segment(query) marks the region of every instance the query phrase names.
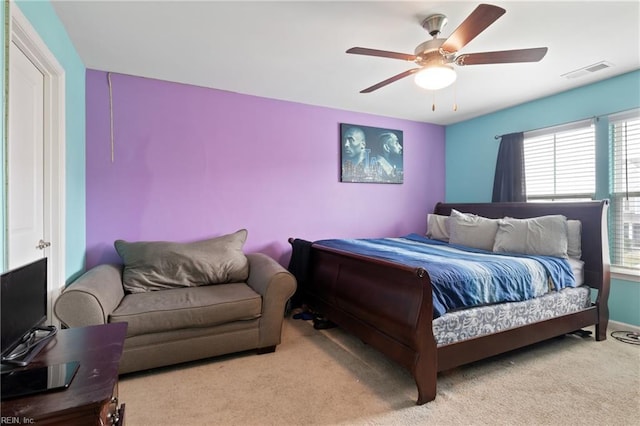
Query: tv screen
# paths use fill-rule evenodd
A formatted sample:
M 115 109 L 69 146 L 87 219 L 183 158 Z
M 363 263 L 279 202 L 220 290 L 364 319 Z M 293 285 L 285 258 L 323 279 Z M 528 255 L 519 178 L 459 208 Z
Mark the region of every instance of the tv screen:
M 0 292 L 1 306 L 0 317 L 1 350 L 2 356 L 6 356 L 20 343 L 21 339 L 35 327 L 42 325 L 45 321 L 47 316 L 47 258 L 43 258 L 26 265 L 9 270 L 0 276 Z

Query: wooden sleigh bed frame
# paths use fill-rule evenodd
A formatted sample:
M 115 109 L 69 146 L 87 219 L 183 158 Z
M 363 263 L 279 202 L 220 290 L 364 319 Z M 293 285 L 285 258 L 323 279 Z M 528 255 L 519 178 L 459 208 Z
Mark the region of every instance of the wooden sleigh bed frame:
M 607 226 L 608 201 L 586 202 L 514 203 L 491 203 L 437 204 L 433 213 L 448 216 L 452 209 L 491 218 L 513 217 L 522 218 L 559 214 L 582 221 L 582 259 L 584 263 L 584 285 L 591 287 L 596 300 L 587 308 L 577 312 L 483 336 L 437 347 L 432 328 L 433 312 L 431 283 L 428 271 L 321 246 L 316 243 L 311 244 L 308 253 L 305 279 L 301 289 L 306 302 L 338 325 L 410 371 L 418 387 L 418 406 L 435 399 L 438 372 L 476 361 L 595 325 L 595 340 L 605 340 L 609 314 L 607 305 L 610 280 Z

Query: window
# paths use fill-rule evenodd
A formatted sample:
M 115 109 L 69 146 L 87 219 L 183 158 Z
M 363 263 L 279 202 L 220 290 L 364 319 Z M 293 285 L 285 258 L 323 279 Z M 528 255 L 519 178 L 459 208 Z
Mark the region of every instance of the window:
M 610 162 L 611 210 L 610 208 L 611 250 L 612 264 L 621 267 L 640 270 L 640 111 L 633 112 L 610 117 L 609 122 L 610 148 L 611 146 Z
M 526 191 L 528 201 L 579 200 L 586 200 L 593 199 L 595 195 L 596 178 L 595 173 L 595 130 L 591 120 L 587 120 L 562 126 L 525 133 L 524 144 Z

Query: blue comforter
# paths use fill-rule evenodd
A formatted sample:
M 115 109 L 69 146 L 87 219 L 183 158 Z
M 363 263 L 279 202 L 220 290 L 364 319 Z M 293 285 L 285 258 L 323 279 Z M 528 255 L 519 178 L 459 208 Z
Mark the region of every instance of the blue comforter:
M 424 268 L 429 274 L 432 283 L 433 293 L 434 318 L 458 309 L 494 303 L 520 301 L 538 297 L 550 291 L 576 286 L 575 278 L 567 260 L 554 257 L 497 253 L 451 244 L 429 239 L 416 234 L 398 238 L 362 239 L 336 239 L 316 241 L 314 244 L 356 253 L 407 265 Z

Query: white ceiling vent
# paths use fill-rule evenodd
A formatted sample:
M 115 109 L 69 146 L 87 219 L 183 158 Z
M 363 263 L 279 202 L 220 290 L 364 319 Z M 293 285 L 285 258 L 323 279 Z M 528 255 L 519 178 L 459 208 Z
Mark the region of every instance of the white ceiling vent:
M 584 76 L 599 71 L 613 67 L 612 63 L 605 61 L 599 62 L 580 69 L 561 75 L 563 77 L 568 79 L 572 79 Z

